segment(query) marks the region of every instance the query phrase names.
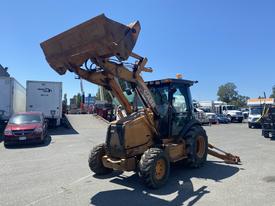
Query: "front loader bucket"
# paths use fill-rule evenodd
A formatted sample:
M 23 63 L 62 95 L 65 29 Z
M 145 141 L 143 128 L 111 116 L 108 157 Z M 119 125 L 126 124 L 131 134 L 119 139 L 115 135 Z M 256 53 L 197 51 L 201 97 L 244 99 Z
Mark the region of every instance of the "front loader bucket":
M 107 18 L 104 14 L 102 14 L 87 21 L 43 42 L 40 44 L 46 57 L 46 59 L 51 67 L 60 74 L 64 74 L 67 69 L 72 69 L 71 65 L 81 66 L 87 59 L 104 58 L 115 56 L 120 60 L 124 60 L 128 59 L 134 47 L 140 31 L 140 25 L 138 21 L 128 25 L 127 26 Z

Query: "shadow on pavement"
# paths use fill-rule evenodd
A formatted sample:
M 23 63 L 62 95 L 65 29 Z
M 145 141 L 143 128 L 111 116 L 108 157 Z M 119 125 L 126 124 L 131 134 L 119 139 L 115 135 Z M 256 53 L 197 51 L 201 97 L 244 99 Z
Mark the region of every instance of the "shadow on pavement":
M 118 176 L 123 174 L 123 171 L 115 171 L 117 170 L 113 171 L 112 173 L 104 175 L 98 175 L 94 174 L 93 177 L 97 179 L 107 179 L 111 178 L 118 177 Z
M 111 182 L 128 187 L 125 189 L 121 189 L 109 191 L 104 191 L 98 193 L 92 197 L 90 203 L 94 205 L 102 206 L 117 205 L 159 205 L 167 205 L 172 206 L 181 205 L 188 200 L 190 200 L 187 205 L 193 205 L 199 200 L 206 194 L 210 192 L 205 185 L 195 190 L 192 183 L 191 178 L 197 178 L 215 180 L 213 181 L 219 182 L 224 179 L 231 177 L 239 171 L 239 168 L 234 166 L 222 164 L 214 162 L 208 161 L 205 166 L 199 169 L 192 169 L 184 168 L 180 165 L 172 166 L 171 170 L 170 177 L 166 185 L 161 188 L 157 190 L 151 190 L 142 185 L 137 174 L 128 177 L 121 175 L 111 180 Z M 168 196 L 174 194 L 172 193 L 177 193 L 175 198 L 171 201 L 158 198 L 156 195 L 162 196 L 166 195 Z
M 80 134 L 77 131 L 72 128 L 58 127 L 54 128 L 50 128 L 48 129 L 48 133 L 51 135 L 69 135 Z

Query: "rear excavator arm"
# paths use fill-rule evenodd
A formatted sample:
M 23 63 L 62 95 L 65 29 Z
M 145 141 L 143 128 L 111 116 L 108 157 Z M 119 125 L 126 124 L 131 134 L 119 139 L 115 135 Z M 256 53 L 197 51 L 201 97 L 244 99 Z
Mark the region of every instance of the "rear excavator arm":
M 211 144 L 208 144 L 208 154 L 209 154 L 218 158 L 224 160 L 225 163 L 230 164 L 239 164 L 241 161 L 239 156 L 233 155 L 230 153 L 228 153 L 216 147 Z
M 152 72 L 152 69 L 145 67 L 148 60 L 132 52 L 140 31 L 140 25 L 138 21 L 128 25 L 124 25 L 107 18 L 102 14 L 54 37 L 40 44 L 42 48 L 49 64 L 56 72 L 62 75 L 68 70 L 75 73 L 81 78 L 98 85 L 102 86 L 111 92 L 118 100 L 123 107 L 128 115 L 133 113 L 133 108 L 125 96 L 116 78 L 124 80 L 132 84 L 133 87 L 145 106 L 147 108 L 153 112 L 155 116 L 160 115 L 155 102 L 141 75 L 141 72 Z M 239 157 L 226 153 L 210 144 L 208 146 L 208 153 L 223 160 L 228 163 L 240 163 Z M 137 60 L 132 66 L 132 70 L 128 69 L 123 62 L 130 57 Z M 92 69 L 84 67 L 88 60 L 97 66 Z M 115 57 L 117 60 L 110 59 Z

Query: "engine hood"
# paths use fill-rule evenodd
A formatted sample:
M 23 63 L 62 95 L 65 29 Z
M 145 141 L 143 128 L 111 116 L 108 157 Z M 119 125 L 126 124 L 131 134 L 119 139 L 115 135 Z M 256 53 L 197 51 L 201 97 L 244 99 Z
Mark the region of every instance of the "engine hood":
M 249 114 L 249 118 L 260 118 L 262 116 L 259 114 Z

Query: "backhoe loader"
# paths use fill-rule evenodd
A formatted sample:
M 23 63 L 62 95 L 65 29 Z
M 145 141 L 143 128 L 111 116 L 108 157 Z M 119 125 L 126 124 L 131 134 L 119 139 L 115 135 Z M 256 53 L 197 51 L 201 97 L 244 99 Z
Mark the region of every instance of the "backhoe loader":
M 41 43 L 42 48 L 48 63 L 55 71 L 61 75 L 65 74 L 67 70 L 73 72 L 81 78 L 105 88 L 118 100 L 121 106 L 118 112 L 118 120 L 109 123 L 105 143 L 95 146 L 91 151 L 88 162 L 91 170 L 98 175 L 102 175 L 110 173 L 114 170 L 137 172 L 148 188 L 159 188 L 167 182 L 170 170 L 170 164 L 181 161 L 190 166 L 196 168 L 200 167 L 205 163 L 208 153 L 223 159 L 228 163 L 240 163 L 240 158 L 220 150 L 216 151 L 214 146 L 209 147 L 207 134 L 198 121 L 194 117 L 190 87 L 197 82 L 178 78 L 170 78 L 146 82 L 142 79 L 141 72 L 152 72 L 152 68 L 146 67 L 147 59 L 133 52 L 141 27 L 138 21 L 128 25 L 124 25 L 108 18 L 103 14 L 87 21 Z M 130 101 L 127 94 L 134 94 L 134 100 Z M 132 59 L 133 64 L 125 61 Z M 122 86 L 122 81 L 128 86 Z

